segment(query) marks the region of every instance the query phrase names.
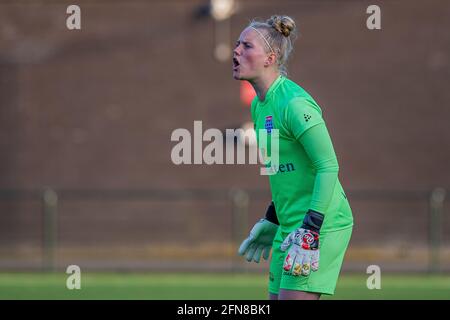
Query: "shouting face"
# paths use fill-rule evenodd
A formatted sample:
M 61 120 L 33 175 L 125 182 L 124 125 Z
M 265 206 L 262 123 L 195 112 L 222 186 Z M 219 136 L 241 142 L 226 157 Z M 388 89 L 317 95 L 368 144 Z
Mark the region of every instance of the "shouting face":
M 270 56 L 269 50 L 264 40 L 259 33 L 250 27 L 243 30 L 236 44 L 236 46 L 233 52 L 233 77 L 237 80 L 252 80 L 261 76 L 267 68 L 271 66 L 273 57 Z M 264 36 L 264 31 L 260 31 L 261 32 Z

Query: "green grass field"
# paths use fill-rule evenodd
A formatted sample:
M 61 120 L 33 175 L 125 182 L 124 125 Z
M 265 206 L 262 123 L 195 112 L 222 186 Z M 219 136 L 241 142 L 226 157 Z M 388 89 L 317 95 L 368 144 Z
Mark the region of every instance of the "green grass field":
M 266 299 L 267 295 L 266 282 L 266 276 L 259 274 L 215 274 L 207 273 L 203 274 L 157 273 L 92 273 L 84 272 L 81 278 L 81 290 L 67 290 L 66 285 L 67 274 L 61 273 L 0 273 L 0 299 L 176 299 L 184 300 L 207 299 Z M 336 293 L 333 297 L 323 297 L 326 299 L 450 299 L 450 275 L 437 276 L 421 275 L 382 275 L 380 290 L 369 290 L 366 286 L 366 276 L 360 275 L 343 274 L 339 281 Z

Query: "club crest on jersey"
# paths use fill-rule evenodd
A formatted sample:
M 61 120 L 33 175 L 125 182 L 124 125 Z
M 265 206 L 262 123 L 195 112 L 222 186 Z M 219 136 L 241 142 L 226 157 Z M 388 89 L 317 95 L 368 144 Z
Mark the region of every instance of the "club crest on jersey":
M 268 134 L 271 134 L 271 132 L 273 128 L 273 117 L 271 116 L 266 116 L 265 119 L 265 129 L 266 129 Z

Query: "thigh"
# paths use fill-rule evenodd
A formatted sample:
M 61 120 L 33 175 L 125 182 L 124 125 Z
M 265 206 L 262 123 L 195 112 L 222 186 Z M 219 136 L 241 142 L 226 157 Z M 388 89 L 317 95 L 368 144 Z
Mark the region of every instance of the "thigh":
M 270 299 L 277 297 L 278 300 L 278 296 L 283 269 L 283 265 L 284 261 L 285 253 L 281 251 L 280 247 L 283 240 L 283 235 L 279 228 L 274 239 L 272 246 L 272 251 L 270 263 L 269 278 L 269 283 L 268 287 L 269 295 Z
M 308 292 L 302 291 L 284 289 L 280 289 L 278 297 L 279 300 L 316 300 L 320 299 L 321 294 L 319 293 Z

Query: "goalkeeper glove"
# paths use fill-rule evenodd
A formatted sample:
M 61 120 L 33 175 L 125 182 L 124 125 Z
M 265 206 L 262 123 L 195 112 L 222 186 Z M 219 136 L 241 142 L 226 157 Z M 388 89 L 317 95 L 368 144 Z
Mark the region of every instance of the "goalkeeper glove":
M 240 246 L 239 251 L 238 250 L 239 255 L 246 255 L 246 260 L 251 262 L 252 260 L 259 264 L 261 256 L 261 254 L 266 261 L 269 258 L 270 250 L 272 246 L 273 240 L 278 229 L 278 221 L 276 215 L 275 208 L 273 202 L 269 206 L 266 213 L 266 217 L 264 219 L 260 219 L 254 226 L 251 231 L 249 237 L 244 240 Z
M 283 242 L 280 247 L 282 251 L 286 251 L 290 246 L 283 267 L 284 271 L 291 271 L 293 275 L 302 275 L 307 276 L 310 274 L 310 270 L 317 271 L 319 267 L 319 235 L 321 226 L 324 218 L 323 214 L 317 212 L 310 209 L 305 216 L 302 226 L 289 234 Z

